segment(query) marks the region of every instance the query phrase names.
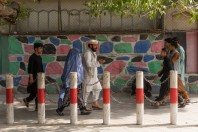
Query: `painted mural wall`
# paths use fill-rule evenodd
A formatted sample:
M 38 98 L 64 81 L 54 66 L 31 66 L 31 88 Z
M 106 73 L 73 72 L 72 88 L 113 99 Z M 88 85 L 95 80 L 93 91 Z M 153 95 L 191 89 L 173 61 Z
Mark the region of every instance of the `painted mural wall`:
M 134 77 L 136 71 L 140 70 L 144 71 L 145 76 L 147 79 L 152 81 L 155 75 L 161 68 L 162 61 L 160 55 L 159 56 L 161 50 L 164 46 L 163 35 L 161 34 L 139 34 L 135 35 L 80 35 L 76 35 L 48 36 L 11 36 L 8 38 L 9 46 L 9 67 L 10 71 L 14 76 L 14 84 L 16 93 L 26 93 L 26 88 L 28 81 L 27 67 L 28 63 L 29 56 L 33 53 L 33 43 L 39 41 L 44 44 L 43 59 L 43 66 L 45 70 L 46 76 L 46 89 L 48 94 L 55 94 L 58 92 L 56 84 L 61 85 L 61 81 L 60 77 L 62 73 L 65 59 L 69 50 L 73 47 L 77 48 L 83 53 L 87 47 L 86 42 L 91 39 L 97 39 L 100 43 L 98 51 L 98 58 L 102 58 L 106 60 L 105 64 L 98 68 L 99 78 L 101 78 L 103 71 L 110 71 L 111 75 L 111 87 L 112 91 L 117 92 L 125 91 L 130 93 L 131 83 Z M 191 91 L 197 92 L 198 88 L 198 75 L 188 75 L 186 79 L 189 84 Z M 0 77 L 0 94 L 5 93 L 5 80 L 3 74 Z M 153 86 L 153 92 L 155 93 L 159 91 L 159 86 Z M 155 83 L 159 83 L 158 79 Z

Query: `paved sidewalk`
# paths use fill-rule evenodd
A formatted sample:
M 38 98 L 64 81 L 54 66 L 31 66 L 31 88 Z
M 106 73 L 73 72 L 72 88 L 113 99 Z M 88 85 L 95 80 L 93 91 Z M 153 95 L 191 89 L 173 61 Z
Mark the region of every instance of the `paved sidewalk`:
M 55 111 L 57 105 L 54 103 L 57 99 L 57 95 L 51 95 L 47 97 L 48 99 L 46 103 L 46 124 L 40 126 L 37 122 L 37 112 L 33 111 L 30 111 L 20 102 L 25 95 L 17 95 L 17 100 L 15 100 L 15 123 L 12 125 L 8 125 L 4 122 L 6 122 L 6 106 L 1 103 L 5 100 L 5 96 L 0 96 L 0 132 L 24 132 L 28 131 L 29 132 L 40 131 L 45 132 L 43 131 L 64 132 L 70 131 L 81 132 L 97 132 L 101 131 L 103 132 L 108 131 L 108 132 L 112 131 L 117 132 L 144 132 L 142 131 L 153 132 L 198 132 L 198 95 L 191 95 L 191 101 L 196 103 L 192 103 L 184 108 L 177 110 L 179 111 L 178 116 L 178 125 L 170 125 L 170 111 L 169 104 L 165 106 L 160 106 L 160 109 L 155 109 L 146 101 L 145 106 L 144 125 L 142 126 L 136 125 L 136 112 L 135 97 L 123 93 L 121 94 L 114 94 L 114 97 L 120 101 L 119 103 L 112 100 L 111 103 L 111 125 L 102 125 L 103 120 L 102 119 L 102 111 L 96 111 L 98 110 L 93 111 L 91 115 L 86 116 L 78 115 L 78 125 L 73 126 L 69 124 L 70 120 L 69 111 L 69 107 L 64 110 L 65 116 L 58 116 Z M 31 107 L 34 108 L 34 104 L 32 102 Z

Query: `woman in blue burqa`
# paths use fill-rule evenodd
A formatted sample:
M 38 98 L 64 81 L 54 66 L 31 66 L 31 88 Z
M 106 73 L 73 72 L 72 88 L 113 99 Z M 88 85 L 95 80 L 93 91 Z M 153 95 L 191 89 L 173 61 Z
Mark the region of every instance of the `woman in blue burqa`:
M 61 77 L 61 78 L 63 85 L 61 89 L 60 88 L 58 103 L 58 108 L 56 109 L 56 113 L 57 111 L 58 115 L 63 116 L 64 114 L 62 113 L 65 107 L 69 106 L 70 102 L 69 95 L 70 81 L 70 77 L 69 79 L 70 72 L 77 72 L 78 88 L 78 106 L 81 112 L 81 115 L 87 115 L 91 113 L 91 112 L 87 110 L 85 106 L 83 105 L 83 101 L 82 94 L 83 96 L 82 87 L 82 82 L 84 79 L 84 70 L 82 62 L 82 58 L 81 57 L 80 52 L 78 49 L 74 48 L 70 50 L 66 58 L 64 68 L 63 73 Z

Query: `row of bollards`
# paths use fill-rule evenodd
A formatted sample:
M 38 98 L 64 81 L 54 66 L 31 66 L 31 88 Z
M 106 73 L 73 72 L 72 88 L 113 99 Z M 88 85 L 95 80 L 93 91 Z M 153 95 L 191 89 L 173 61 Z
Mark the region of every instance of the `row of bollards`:
M 13 75 L 9 74 L 7 74 L 6 77 L 6 104 L 7 108 L 6 113 L 7 123 L 9 124 L 13 124 L 14 122 L 14 108 L 13 104 L 14 100 L 13 87 L 14 87 L 13 82 Z M 37 96 L 38 102 L 38 123 L 42 124 L 45 123 L 45 74 L 43 73 L 39 73 L 38 76 L 38 84 L 37 82 L 38 88 L 38 92 Z
M 71 72 L 70 75 L 70 123 L 74 125 L 77 124 L 78 118 L 77 99 L 78 98 L 77 95 L 78 95 L 77 90 L 77 73 L 75 72 Z M 37 95 L 38 101 L 38 123 L 40 124 L 44 124 L 45 122 L 45 74 L 43 73 L 38 73 L 38 82 L 37 80 L 38 91 Z M 7 108 L 6 113 L 7 123 L 9 124 L 13 124 L 14 122 L 14 110 L 13 103 L 14 99 L 13 88 L 13 75 L 9 74 L 7 74 L 6 77 L 6 104 Z M 103 110 L 104 115 L 103 116 L 103 123 L 107 125 L 110 123 L 110 73 L 108 72 L 104 72 L 103 79 L 103 105 L 104 109 Z
M 177 71 L 172 71 L 174 70 L 170 71 L 170 123 L 174 125 L 178 124 L 177 123 L 178 104 L 178 80 Z M 137 119 L 136 123 L 139 125 L 143 125 L 144 117 L 144 88 L 143 72 L 141 71 L 137 71 L 136 74 L 136 113 Z
M 139 125 L 143 125 L 144 117 L 144 89 L 143 72 L 141 71 L 137 71 L 136 74 L 136 116 L 137 122 L 135 122 Z M 175 71 L 171 71 L 170 74 L 170 120 L 171 124 L 176 125 L 177 123 L 177 114 L 178 110 L 177 106 L 178 98 L 178 93 L 177 89 L 178 85 L 177 80 L 177 72 Z M 77 124 L 78 119 L 77 100 L 77 73 L 75 72 L 71 72 L 70 75 L 70 123 L 73 125 Z M 103 124 L 105 125 L 109 125 L 110 123 L 110 73 L 106 71 L 105 71 L 103 75 Z M 45 122 L 45 74 L 43 73 L 38 73 L 38 80 L 37 84 L 38 88 L 38 96 L 37 94 L 38 102 L 38 123 L 40 124 L 44 124 Z M 13 102 L 14 98 L 13 91 L 13 77 L 11 74 L 7 74 L 6 77 L 6 101 L 7 109 L 6 113 L 7 121 L 8 124 L 13 124 L 14 122 L 14 111 Z
M 77 124 L 78 119 L 77 102 L 77 73 L 75 72 L 71 72 L 70 75 L 70 123 L 74 125 Z M 108 125 L 110 122 L 110 73 L 108 72 L 104 72 L 103 79 L 103 123 L 104 125 Z

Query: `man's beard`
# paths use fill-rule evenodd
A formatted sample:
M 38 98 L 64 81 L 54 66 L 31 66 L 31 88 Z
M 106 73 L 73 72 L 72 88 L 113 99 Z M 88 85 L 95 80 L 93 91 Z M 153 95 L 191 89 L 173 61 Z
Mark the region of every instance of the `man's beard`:
M 90 48 L 93 52 L 96 52 L 97 50 L 97 48 L 92 48 L 94 47 Z

